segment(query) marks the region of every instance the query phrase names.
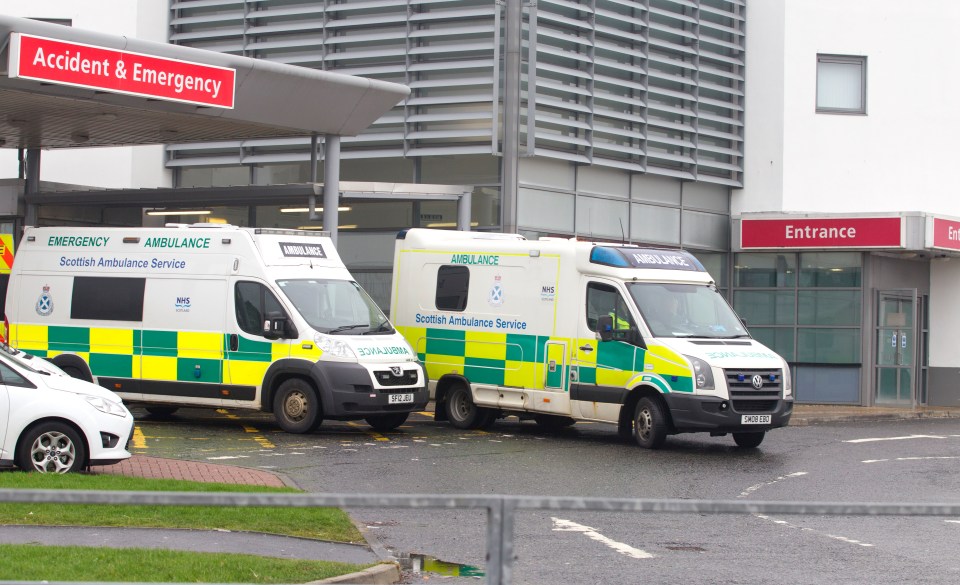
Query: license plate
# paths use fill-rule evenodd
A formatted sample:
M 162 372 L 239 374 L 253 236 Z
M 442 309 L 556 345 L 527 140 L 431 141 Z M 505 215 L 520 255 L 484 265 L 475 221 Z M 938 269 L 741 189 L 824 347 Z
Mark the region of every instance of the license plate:
M 742 415 L 741 424 L 747 425 L 750 424 L 770 424 L 772 419 L 770 414 L 766 414 L 762 415 Z
M 412 403 L 414 399 L 414 395 L 411 393 L 405 393 L 401 394 L 388 394 L 388 404 L 399 404 Z

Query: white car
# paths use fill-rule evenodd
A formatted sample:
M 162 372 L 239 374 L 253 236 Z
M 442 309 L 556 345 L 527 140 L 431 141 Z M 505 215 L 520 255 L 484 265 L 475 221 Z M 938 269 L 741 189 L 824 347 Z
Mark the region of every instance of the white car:
M 134 418 L 116 394 L 97 385 L 71 377 L 50 362 L 0 344 L 0 467 L 16 466 L 24 470 L 48 473 L 63 473 L 81 470 L 93 465 L 113 464 L 132 456 L 126 447 L 133 431 Z

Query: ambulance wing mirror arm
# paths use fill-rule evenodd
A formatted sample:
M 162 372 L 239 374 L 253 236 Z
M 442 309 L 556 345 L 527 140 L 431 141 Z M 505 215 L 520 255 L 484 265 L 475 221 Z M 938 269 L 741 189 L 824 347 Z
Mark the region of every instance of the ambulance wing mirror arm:
M 597 332 L 601 341 L 610 341 L 613 337 L 613 317 L 609 315 L 600 315 L 597 320 Z

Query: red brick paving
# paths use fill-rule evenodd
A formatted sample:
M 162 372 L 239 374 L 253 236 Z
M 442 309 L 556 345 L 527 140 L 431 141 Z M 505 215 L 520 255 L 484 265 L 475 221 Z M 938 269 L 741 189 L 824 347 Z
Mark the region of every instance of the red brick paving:
M 133 455 L 131 458 L 110 466 L 94 466 L 90 468 L 91 473 L 120 475 L 145 478 L 182 480 L 277 487 L 283 487 L 287 485 L 280 476 L 268 471 L 235 466 L 137 455 Z

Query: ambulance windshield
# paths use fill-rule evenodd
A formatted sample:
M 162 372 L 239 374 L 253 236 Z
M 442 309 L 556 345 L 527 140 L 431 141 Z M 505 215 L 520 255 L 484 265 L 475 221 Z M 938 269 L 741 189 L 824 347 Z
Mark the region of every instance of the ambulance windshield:
M 720 338 L 726 339 L 750 337 L 740 320 L 721 295 L 713 286 L 689 284 L 643 283 L 628 283 L 628 288 L 642 316 L 653 334 L 658 337 L 687 337 Z
M 344 280 L 313 278 L 315 279 L 279 280 L 277 284 L 297 310 L 312 328 L 322 333 L 338 335 L 392 334 L 394 330 L 387 319 L 376 304 L 356 282 Z

